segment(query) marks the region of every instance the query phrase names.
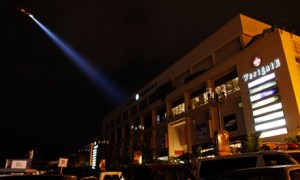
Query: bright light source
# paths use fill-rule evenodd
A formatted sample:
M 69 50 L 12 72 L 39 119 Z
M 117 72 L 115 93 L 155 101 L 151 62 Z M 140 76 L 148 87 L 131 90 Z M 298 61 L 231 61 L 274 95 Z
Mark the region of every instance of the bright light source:
M 270 122 L 269 122 L 262 124 L 257 125 L 255 126 L 255 130 L 258 131 L 270 129 L 272 129 L 276 127 L 285 126 L 286 124 L 286 123 L 285 119 L 281 119 L 279 120 L 274 121 Z
M 136 100 L 139 100 L 139 94 L 136 94 L 135 97 Z
M 281 103 L 277 103 L 263 108 L 258 109 L 254 111 L 253 112 L 253 116 L 255 116 L 266 113 L 276 110 L 280 109 L 282 108 L 282 104 Z
M 259 123 L 272 120 L 278 118 L 280 118 L 284 116 L 283 111 L 280 111 L 272 113 L 266 115 L 254 118 L 254 122 L 257 123 Z
M 257 87 L 249 90 L 249 93 L 252 94 L 253 94 L 260 91 L 276 85 L 278 83 L 275 81 L 271 81 L 269 82 L 268 82 Z
M 262 132 L 260 136 L 260 138 L 263 138 L 270 137 L 278 135 L 287 134 L 287 129 L 285 128 L 281 128 L 279 129 L 268 131 Z
M 258 94 L 251 96 L 250 97 L 250 101 L 252 102 L 266 97 L 276 93 L 278 92 L 278 89 L 276 88 L 268 90 L 267 90 Z
M 278 99 L 278 96 L 273 96 L 275 97 L 271 97 L 254 103 L 252 103 L 252 109 L 254 109 L 268 104 L 278 101 L 279 97 Z
M 275 76 L 276 78 L 275 73 L 271 73 L 271 74 L 264 76 L 260 78 L 249 83 L 248 84 L 248 88 L 251 88 L 255 86 L 263 83 L 267 81 L 275 78 Z
M 118 90 L 121 89 L 117 87 L 110 81 L 108 79 L 105 75 L 100 73 L 97 69 L 90 64 L 89 64 L 88 60 L 83 57 L 78 53 L 52 32 L 42 24 L 35 18 L 30 14 L 29 16 L 35 21 L 38 25 L 55 43 L 61 50 L 78 68 L 81 72 L 87 76 L 89 80 L 91 80 L 94 84 L 99 90 L 103 91 L 113 99 L 114 103 L 118 103 L 122 102 L 125 98 L 124 94 L 120 91 Z

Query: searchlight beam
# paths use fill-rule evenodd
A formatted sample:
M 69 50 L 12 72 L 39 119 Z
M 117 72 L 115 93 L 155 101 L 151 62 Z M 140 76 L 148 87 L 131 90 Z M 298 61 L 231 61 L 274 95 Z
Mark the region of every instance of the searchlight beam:
M 125 96 L 113 82 L 109 81 L 107 77 L 102 73 L 101 73 L 94 67 L 89 63 L 87 59 L 82 56 L 73 49 L 65 42 L 56 35 L 46 27 L 40 22 L 30 13 L 23 9 L 17 8 L 18 10 L 27 15 L 38 25 L 61 50 L 77 67 L 88 79 L 92 81 L 97 88 L 108 95 L 113 99 L 114 103 L 118 103 L 122 102 L 125 98 Z

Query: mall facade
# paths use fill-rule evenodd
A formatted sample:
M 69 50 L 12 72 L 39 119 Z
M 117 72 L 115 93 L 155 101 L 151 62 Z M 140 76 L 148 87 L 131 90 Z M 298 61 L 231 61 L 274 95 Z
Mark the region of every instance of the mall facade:
M 133 158 L 134 152 L 144 149 L 150 150 L 153 159 L 177 156 L 187 152 L 191 153 L 199 148 L 204 149 L 214 148 L 214 133 L 218 130 L 227 130 L 230 144 L 243 149 L 244 143 L 248 133 L 260 132 L 260 138 L 264 141 L 273 142 L 282 141 L 283 137 L 289 133 L 298 132 L 300 127 L 300 37 L 284 30 L 274 27 L 241 14 L 239 14 L 180 59 L 164 71 L 102 119 L 102 132 L 95 139 L 95 146 L 104 148 L 102 142 L 110 142 L 105 144 L 106 150 L 100 156 L 116 160 L 129 159 Z

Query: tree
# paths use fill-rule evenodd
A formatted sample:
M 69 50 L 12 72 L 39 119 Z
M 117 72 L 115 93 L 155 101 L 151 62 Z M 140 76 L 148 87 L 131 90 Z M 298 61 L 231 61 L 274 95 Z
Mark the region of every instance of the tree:
M 259 132 L 251 132 L 247 134 L 247 139 L 246 143 L 247 147 L 247 152 L 255 152 L 260 150 L 260 146 L 261 140 L 259 138 L 261 133 Z

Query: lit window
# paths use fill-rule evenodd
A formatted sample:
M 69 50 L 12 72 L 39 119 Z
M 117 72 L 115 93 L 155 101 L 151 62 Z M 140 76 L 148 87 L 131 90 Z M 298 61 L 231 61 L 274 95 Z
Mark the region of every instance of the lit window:
M 194 109 L 203 105 L 207 103 L 208 103 L 208 99 L 207 92 L 206 92 L 202 94 L 199 94 L 201 95 L 195 97 L 191 99 L 190 104 L 191 104 L 191 108 Z
M 185 103 L 183 103 L 176 106 L 177 107 L 172 108 L 172 113 L 173 115 L 177 115 L 185 112 Z

